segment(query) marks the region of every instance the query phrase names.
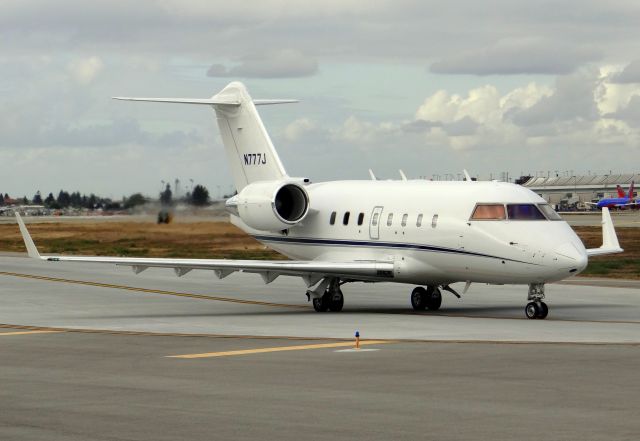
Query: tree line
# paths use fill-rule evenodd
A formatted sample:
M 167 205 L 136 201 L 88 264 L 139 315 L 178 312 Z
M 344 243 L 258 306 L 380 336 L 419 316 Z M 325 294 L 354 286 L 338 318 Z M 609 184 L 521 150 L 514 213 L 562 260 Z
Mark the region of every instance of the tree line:
M 135 193 L 129 196 L 124 196 L 120 201 L 98 196 L 92 193 L 88 195 L 76 191 L 71 193 L 61 189 L 55 197 L 52 192 L 43 198 L 42 193 L 38 190 L 34 196 L 30 199 L 25 196 L 16 199 L 12 198 L 6 193 L 0 193 L 0 206 L 19 204 L 17 205 L 42 205 L 47 208 L 52 209 L 58 209 L 73 208 L 95 210 L 95 209 L 112 210 L 128 209 L 145 204 L 151 200 L 140 193 Z M 207 206 L 210 202 L 210 197 L 208 189 L 205 186 L 198 184 L 182 198 L 175 200 L 169 183 L 160 194 L 159 199 L 164 206 L 170 206 L 178 202 L 190 204 L 196 206 Z

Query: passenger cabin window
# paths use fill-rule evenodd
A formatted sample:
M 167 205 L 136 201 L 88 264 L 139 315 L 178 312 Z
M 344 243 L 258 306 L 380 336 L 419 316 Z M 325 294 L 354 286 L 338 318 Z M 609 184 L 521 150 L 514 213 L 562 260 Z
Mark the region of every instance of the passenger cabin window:
M 558 220 L 562 220 L 561 216 L 549 205 L 547 204 L 540 204 L 538 205 L 540 209 L 548 219 L 553 221 Z
M 502 220 L 506 218 L 504 205 L 500 204 L 477 204 L 472 215 L 471 220 Z
M 402 218 L 401 225 L 403 227 L 405 227 L 407 223 L 408 215 L 409 214 L 404 214 Z
M 350 212 L 345 212 L 345 213 L 343 217 L 343 225 L 348 225 L 350 214 Z
M 335 223 L 336 217 L 336 213 L 335 211 L 331 213 L 330 218 L 330 225 L 334 225 Z
M 378 224 L 378 219 L 379 215 L 378 213 L 374 213 L 374 215 L 372 219 L 372 226 L 377 226 Z
M 359 213 L 358 217 L 358 221 L 357 222 L 358 226 L 361 226 L 363 224 L 364 218 L 364 213 Z
M 393 213 L 390 213 L 388 216 L 387 222 L 387 226 L 391 226 L 392 225 L 393 217 Z
M 509 220 L 546 220 L 545 216 L 542 213 L 535 204 L 507 204 L 507 211 Z
M 432 228 L 436 228 L 438 219 L 438 214 L 434 214 L 432 219 L 432 223 L 431 224 Z
M 416 225 L 417 227 L 421 227 L 422 224 L 423 214 L 419 214 L 417 218 Z

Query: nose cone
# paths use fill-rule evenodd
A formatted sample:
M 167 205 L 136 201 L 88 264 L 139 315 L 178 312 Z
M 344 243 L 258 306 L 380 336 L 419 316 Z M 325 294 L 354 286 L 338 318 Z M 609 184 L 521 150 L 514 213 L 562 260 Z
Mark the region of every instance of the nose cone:
M 557 247 L 554 251 L 558 259 L 559 265 L 563 268 L 568 268 L 571 273 L 576 274 L 582 271 L 586 268 L 588 262 L 588 258 L 584 247 L 576 247 L 576 245 L 570 242 L 567 242 Z

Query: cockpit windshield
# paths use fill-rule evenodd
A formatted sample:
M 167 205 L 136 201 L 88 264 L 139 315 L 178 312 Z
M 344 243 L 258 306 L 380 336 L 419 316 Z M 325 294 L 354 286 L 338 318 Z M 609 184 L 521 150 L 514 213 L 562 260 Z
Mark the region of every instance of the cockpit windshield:
M 550 205 L 546 204 L 540 204 L 538 205 L 540 209 L 548 219 L 553 221 L 558 220 L 562 220 L 562 218 Z
M 507 211 L 509 220 L 546 220 L 545 216 L 542 213 L 535 204 L 507 204 Z
M 563 219 L 547 204 L 516 203 L 510 204 L 506 204 L 505 210 L 505 204 L 493 203 L 478 203 L 475 207 L 470 220 L 480 220 L 485 221 L 494 220 L 550 220 L 554 221 Z
M 502 220 L 506 219 L 505 210 L 504 205 L 500 204 L 478 204 L 475 208 L 471 218 L 473 220 Z

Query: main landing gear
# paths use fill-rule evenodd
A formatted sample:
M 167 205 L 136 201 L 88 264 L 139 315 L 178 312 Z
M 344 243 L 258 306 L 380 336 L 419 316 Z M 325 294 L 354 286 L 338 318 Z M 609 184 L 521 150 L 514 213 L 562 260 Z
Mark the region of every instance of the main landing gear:
M 344 297 L 340 287 L 340 280 L 334 277 L 328 284 L 322 295 L 312 299 L 312 303 L 315 311 L 318 312 L 327 312 L 325 311 L 339 312 L 343 309 L 344 301 Z M 308 291 L 308 296 L 312 293 Z
M 547 317 L 549 310 L 547 304 L 543 301 L 545 294 L 544 284 L 539 283 L 529 285 L 528 300 L 531 300 L 525 307 L 525 315 L 530 319 L 544 319 Z
M 419 287 L 414 288 L 411 294 L 411 302 L 413 309 L 418 311 L 427 309 L 432 310 L 437 310 L 440 308 L 442 301 L 442 297 L 440 289 L 436 286 L 427 286 L 427 288 Z

